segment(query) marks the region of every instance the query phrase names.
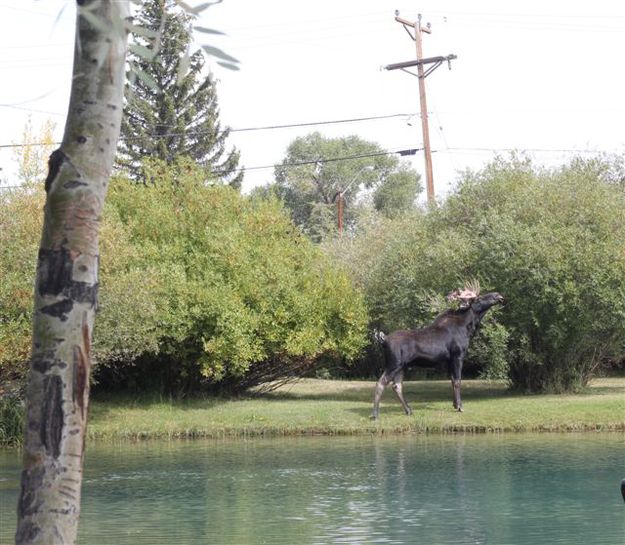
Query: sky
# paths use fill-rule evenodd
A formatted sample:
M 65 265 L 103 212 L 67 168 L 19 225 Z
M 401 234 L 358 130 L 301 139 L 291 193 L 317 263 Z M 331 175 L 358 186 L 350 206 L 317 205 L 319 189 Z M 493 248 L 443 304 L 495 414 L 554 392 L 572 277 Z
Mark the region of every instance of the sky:
M 196 24 L 224 31 L 226 36 L 197 34 L 198 44 L 215 45 L 240 60 L 240 71 L 225 70 L 210 59 L 208 64 L 216 77 L 222 123 L 232 128 L 230 143 L 241 151 L 241 163 L 246 169 L 244 190 L 272 181 L 273 165 L 281 161 L 291 140 L 316 130 L 331 138 L 355 134 L 376 142 L 389 151 L 423 147 L 417 78 L 406 72 L 382 70 L 387 64 L 416 59 L 414 41 L 394 18 L 396 9 L 403 18 L 431 23 L 432 34 L 423 36 L 424 57 L 457 54 L 450 71 L 445 63 L 426 78 L 427 97 L 436 195 L 441 199 L 452 189 L 460 171 L 481 168 L 498 154 L 506 157 L 511 150 L 525 150 L 539 164 L 559 166 L 577 155 L 624 153 L 625 81 L 622 54 L 625 49 L 625 2 L 597 0 L 591 3 L 574 0 L 475 1 L 457 0 L 226 0 L 205 10 Z M 72 67 L 75 2 L 68 0 L 0 0 L 0 120 L 0 179 L 5 186 L 15 183 L 14 149 L 7 146 L 21 142 L 24 126 L 29 117 L 36 128 L 49 118 L 56 122 L 55 138 L 61 139 L 68 101 Z M 423 152 L 410 158 L 413 167 L 425 177 Z M 282 125 L 301 125 L 296 127 L 263 129 Z M 335 122 L 374 117 L 366 121 Z

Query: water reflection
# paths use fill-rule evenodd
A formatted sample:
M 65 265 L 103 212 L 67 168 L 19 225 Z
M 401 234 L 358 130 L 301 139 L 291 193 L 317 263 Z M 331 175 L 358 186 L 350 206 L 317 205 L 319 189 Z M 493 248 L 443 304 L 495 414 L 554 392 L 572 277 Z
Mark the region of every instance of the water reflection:
M 625 542 L 625 511 L 618 487 L 625 473 L 625 436 L 618 434 L 584 434 L 580 435 L 422 436 L 379 438 L 309 438 L 255 441 L 146 443 L 130 445 L 90 445 L 86 464 L 80 536 L 80 544 L 237 544 L 312 544 L 345 543 L 424 544 L 443 543 L 466 544 L 612 544 Z M 0 543 L 12 541 L 20 462 L 15 451 L 0 451 Z

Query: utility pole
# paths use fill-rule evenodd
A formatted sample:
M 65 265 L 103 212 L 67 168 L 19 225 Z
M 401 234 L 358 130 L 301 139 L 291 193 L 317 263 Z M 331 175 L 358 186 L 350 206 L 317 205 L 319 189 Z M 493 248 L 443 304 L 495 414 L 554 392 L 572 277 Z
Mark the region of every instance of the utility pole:
M 451 69 L 451 60 L 456 59 L 456 55 L 449 55 L 445 57 L 438 57 L 424 58 L 422 47 L 422 33 L 431 34 L 431 26 L 429 22 L 425 27 L 421 25 L 422 17 L 419 13 L 417 21 L 412 22 L 399 17 L 399 11 L 395 11 L 396 21 L 402 24 L 416 45 L 416 61 L 409 61 L 385 66 L 386 70 L 400 69 L 418 77 L 419 83 L 419 93 L 423 140 L 426 168 L 426 189 L 428 202 L 433 202 L 435 198 L 432 163 L 425 84 L 425 78 L 437 68 L 446 60 Z M 417 75 L 406 68 L 417 66 Z M 430 64 L 427 70 L 423 67 Z
M 425 81 L 423 64 L 421 62 L 417 67 L 421 116 L 423 139 L 423 143 L 426 165 L 426 182 L 428 201 L 433 201 L 435 197 L 433 181 L 433 173 L 429 129 L 428 115 L 426 99 Z M 415 32 L 416 53 L 417 61 L 423 61 L 422 40 L 422 32 L 431 33 L 429 23 L 427 27 L 422 29 L 421 22 L 421 14 L 418 14 L 418 19 L 413 25 Z
M 346 185 L 344 189 L 337 191 L 333 198 L 332 202 L 337 201 L 337 210 L 338 228 L 339 238 L 342 238 L 343 230 L 343 222 L 344 200 L 344 196 L 347 191 L 351 186 L 359 177 L 364 171 L 372 171 L 376 168 L 372 165 L 367 165 L 358 171 L 351 181 Z M 408 153 L 413 150 L 401 150 L 403 151 L 398 153 Z

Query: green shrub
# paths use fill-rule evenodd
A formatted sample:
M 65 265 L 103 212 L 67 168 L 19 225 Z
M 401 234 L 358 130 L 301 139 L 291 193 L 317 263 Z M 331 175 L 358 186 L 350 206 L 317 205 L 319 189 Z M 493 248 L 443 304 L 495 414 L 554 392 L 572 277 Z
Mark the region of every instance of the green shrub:
M 607 360 L 622 360 L 625 322 L 625 242 L 621 235 L 625 230 L 625 198 L 621 188 L 606 181 L 606 174 L 615 171 L 603 161 L 575 161 L 557 170 L 535 168 L 529 161 L 513 158 L 508 161 L 498 159 L 478 173 L 465 173 L 456 190 L 436 209 L 390 221 L 373 218 L 352 241 L 330 250 L 343 259 L 358 285 L 364 290 L 373 325 L 384 330 L 418 327 L 430 322 L 444 306 L 440 296 L 471 278 L 479 278 L 483 291 L 498 290 L 508 299 L 506 307 L 489 313 L 471 345 L 467 364 L 477 366 L 485 377 L 500 377 L 506 373 L 514 388 L 532 391 L 572 391 L 586 384 L 596 367 Z
M 34 280 L 39 240 L 41 234 L 43 194 L 29 187 L 20 190 L 0 191 L 0 382 L 9 379 L 23 379 L 26 373 L 31 341 L 31 322 Z
M 223 383 L 233 388 L 248 387 L 262 381 L 302 375 L 321 360 L 353 360 L 365 343 L 366 313 L 362 297 L 345 275 L 315 246 L 299 234 L 277 201 L 248 199 L 231 188 L 208 183 L 203 172 L 188 161 L 182 160 L 170 168 L 156 162 L 145 169 L 153 184 L 141 185 L 120 177 L 112 179 L 101 231 L 100 309 L 94 332 L 94 350 L 97 364 L 96 379 L 118 386 L 131 382 L 138 386 L 165 383 L 171 388 L 196 388 L 201 384 Z M 0 328 L 0 365 L 23 370 L 28 357 L 30 330 L 31 289 L 39 230 L 36 220 L 27 230 L 22 224 L 29 215 L 15 213 L 20 199 L 8 203 L 1 213 L 0 233 L 7 234 L 1 266 L 13 283 L 3 285 Z M 40 195 L 23 196 L 36 209 Z
M 598 364 L 606 360 L 623 356 L 622 338 L 625 321 L 625 245 L 620 234 L 625 227 L 625 200 L 621 191 L 603 180 L 601 163 L 576 161 L 558 170 L 548 171 L 533 168 L 527 161 L 496 161 L 483 171 L 465 179 L 443 213 L 446 223 L 463 218 L 457 228 L 474 234 L 476 270 L 507 297 L 509 304 L 500 317 L 510 333 L 510 376 L 514 387 L 526 390 L 570 391 L 585 385 Z
M 157 344 L 149 349 L 167 366 L 178 366 L 183 380 L 203 378 L 206 383 L 220 382 L 236 388 L 252 386 L 260 382 L 301 374 L 322 357 L 353 358 L 363 346 L 366 317 L 361 296 L 355 291 L 347 276 L 336 269 L 313 244 L 299 234 L 277 202 L 244 198 L 229 187 L 207 185 L 201 171 L 184 161 L 169 169 L 157 163 L 148 168 L 148 177 L 157 183 L 146 188 L 119 178 L 113 186 L 108 205 L 120 219 L 136 252 L 126 265 L 133 271 L 149 271 L 141 288 L 149 291 L 153 311 L 144 310 L 146 327 L 158 333 Z
M 507 328 L 502 324 L 487 315 L 470 345 L 467 357 L 467 361 L 476 365 L 479 369 L 479 374 L 481 378 L 493 380 L 508 380 L 510 374 L 509 359 L 510 355 L 508 346 L 510 334 Z

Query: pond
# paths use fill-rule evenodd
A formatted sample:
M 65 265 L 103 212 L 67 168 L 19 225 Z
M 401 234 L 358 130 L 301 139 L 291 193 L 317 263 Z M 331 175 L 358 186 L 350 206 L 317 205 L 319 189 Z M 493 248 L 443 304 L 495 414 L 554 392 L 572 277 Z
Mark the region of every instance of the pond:
M 90 444 L 87 453 L 79 543 L 92 545 L 299 544 L 551 544 L 616 544 L 625 542 L 625 507 L 618 486 L 625 474 L 625 434 L 590 434 L 407 436 L 385 437 L 319 437 L 238 441 L 151 442 L 119 445 Z M 0 543 L 12 543 L 15 524 L 15 508 L 19 485 L 19 454 L 14 450 L 0 450 Z

